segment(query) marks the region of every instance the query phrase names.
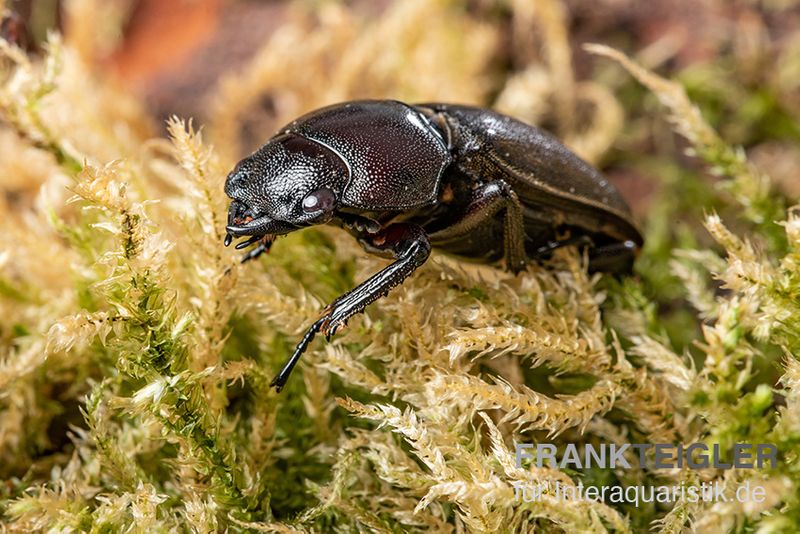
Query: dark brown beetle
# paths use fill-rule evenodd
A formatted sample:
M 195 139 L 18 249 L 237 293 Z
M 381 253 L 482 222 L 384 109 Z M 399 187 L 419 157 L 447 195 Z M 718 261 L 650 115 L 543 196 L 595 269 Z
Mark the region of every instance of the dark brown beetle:
M 407 105 L 397 101 L 346 102 L 317 110 L 292 122 L 256 152 L 240 162 L 227 178 L 224 190 L 231 199 L 225 245 L 235 237 L 250 236 L 236 248 L 256 245 L 243 259 L 251 259 L 268 250 L 275 236 L 324 222 L 348 229 L 368 252 L 396 259 L 393 263 L 332 302 L 299 342 L 294 352 L 271 384 L 280 392 L 291 371 L 318 331 L 330 337 L 351 317 L 401 283 L 428 258 L 432 246 L 473 261 L 492 262 L 503 259 L 509 271 L 520 272 L 528 260 L 543 257 L 562 245 L 582 243 L 588 246 L 590 269 L 615 272 L 627 272 L 643 240 L 622 197 L 602 175 L 542 130 L 486 109 L 446 104 Z

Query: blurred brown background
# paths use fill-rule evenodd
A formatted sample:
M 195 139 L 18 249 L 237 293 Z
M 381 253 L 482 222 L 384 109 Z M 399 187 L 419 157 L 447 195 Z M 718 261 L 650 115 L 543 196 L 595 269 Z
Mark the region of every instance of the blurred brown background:
M 174 114 L 202 117 L 204 95 L 221 75 L 246 63 L 286 19 L 291 2 L 280 0 L 139 0 L 124 2 L 109 0 L 108 15 L 122 18 L 120 35 L 99 36 L 106 43 L 96 64 L 111 69 L 124 85 L 147 98 L 157 116 L 164 117 Z M 577 78 L 588 75 L 588 56 L 578 48 L 583 42 L 601 42 L 627 50 L 637 51 L 659 42 L 660 48 L 650 52 L 662 55 L 665 65 L 674 73 L 694 63 L 708 62 L 729 51 L 732 34 L 745 34 L 753 47 L 763 46 L 764 40 L 779 41 L 791 37 L 800 27 L 800 11 L 791 0 L 746 1 L 735 0 L 566 0 Z M 49 28 L 63 28 L 64 10 L 70 8 L 69 0 L 9 0 L 8 7 L 20 16 L 24 42 L 32 49 L 44 39 Z M 466 6 L 494 24 L 511 24 L 507 15 L 493 0 L 470 0 Z M 393 0 L 354 0 L 343 3 L 369 16 L 378 16 Z M 502 60 L 512 65 L 531 51 L 521 52 L 508 47 Z M 312 10 L 327 2 L 309 1 L 305 5 Z M 755 54 L 757 50 L 740 50 L 739 54 Z
M 779 156 L 773 178 L 793 195 L 800 189 L 794 177 L 794 163 L 800 163 L 796 147 L 787 150 L 782 143 L 800 140 L 800 128 L 786 117 L 800 117 L 799 97 L 788 90 L 775 103 L 770 93 L 756 103 L 739 101 L 764 84 L 782 50 L 795 45 L 800 24 L 800 9 L 794 0 L 568 0 L 564 2 L 571 60 L 571 66 L 576 81 L 595 78 L 596 59 L 580 49 L 584 42 L 600 42 L 637 55 L 639 60 L 665 76 L 687 78 L 690 93 L 727 140 L 755 150 L 754 158 Z M 390 0 L 317 1 L 247 0 L 111 0 L 101 3 L 73 2 L 69 0 L 9 0 L 5 6 L 15 12 L 15 19 L 4 23 L 4 34 L 23 43 L 34 53 L 52 27 L 73 36 L 71 42 L 97 70 L 113 76 L 121 86 L 141 97 L 159 126 L 171 115 L 194 118 L 201 125 L 213 119 L 211 98 L 223 77 L 245 67 L 269 39 L 298 11 L 316 12 L 336 3 L 366 20 L 375 19 L 397 3 Z M 498 75 L 486 94 L 496 98 L 511 73 L 524 69 L 526 65 L 548 60 L 533 25 L 527 38 L 517 26 L 507 5 L 525 3 L 470 0 L 452 3 L 483 23 L 506 29 L 491 60 Z M 239 146 L 242 153 L 255 149 L 277 125 L 274 99 L 266 92 L 239 115 Z M 628 165 L 615 168 L 613 151 L 603 157 L 608 175 L 621 189 L 639 215 L 644 213 L 656 184 L 652 178 Z M 673 158 L 683 145 L 667 130 L 637 134 L 637 123 L 626 127 L 636 139 L 616 141 L 643 153 L 657 152 L 666 139 Z M 707 87 L 695 67 L 714 64 L 743 89 L 740 95 L 715 95 L 713 85 Z M 778 107 L 777 114 L 765 113 L 743 126 L 737 114 L 759 105 Z M 611 80 L 616 97 L 628 97 L 636 106 L 641 96 L 626 89 L 627 80 Z M 88 5 L 101 6 L 103 13 L 80 13 Z M 542 124 L 559 132 L 558 123 L 543 117 Z M 304 64 L 291 65 L 302 77 Z M 436 21 L 431 21 L 429 32 L 439 31 Z M 630 116 L 631 101 L 622 105 Z M 646 106 L 633 113 L 650 112 Z

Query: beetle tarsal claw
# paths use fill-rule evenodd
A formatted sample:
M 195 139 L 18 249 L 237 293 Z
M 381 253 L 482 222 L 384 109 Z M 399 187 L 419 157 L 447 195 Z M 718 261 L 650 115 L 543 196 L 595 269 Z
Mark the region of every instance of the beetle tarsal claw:
M 339 331 L 346 327 L 348 321 L 336 320 L 331 317 L 333 311 L 331 306 L 328 306 L 325 310 L 321 317 L 322 322 L 320 328 L 320 332 L 326 337 L 326 341 L 330 341 L 331 337 L 335 335 Z
M 332 336 L 336 335 L 335 334 L 346 326 L 346 322 L 340 321 L 328 327 L 325 336 L 327 341 L 329 342 Z

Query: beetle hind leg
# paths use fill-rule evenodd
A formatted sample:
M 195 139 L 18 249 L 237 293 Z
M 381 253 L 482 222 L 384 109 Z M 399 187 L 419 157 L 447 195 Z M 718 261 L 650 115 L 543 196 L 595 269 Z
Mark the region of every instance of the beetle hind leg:
M 639 246 L 631 240 L 627 240 L 590 249 L 589 260 L 589 270 L 592 272 L 605 272 L 617 274 L 629 274 L 633 272 L 633 267 L 634 261 L 639 250 Z
M 589 272 L 605 272 L 630 273 L 638 248 L 636 244 L 630 240 L 599 245 L 588 235 L 580 235 L 550 242 L 539 247 L 533 251 L 529 252 L 531 258 L 540 259 L 549 257 L 555 250 L 568 246 L 575 246 L 588 249 Z
M 555 250 L 568 246 L 586 247 L 591 249 L 595 249 L 595 242 L 587 235 L 580 235 L 559 240 L 551 241 L 544 245 L 540 246 L 530 253 L 531 258 L 538 259 L 547 257 Z

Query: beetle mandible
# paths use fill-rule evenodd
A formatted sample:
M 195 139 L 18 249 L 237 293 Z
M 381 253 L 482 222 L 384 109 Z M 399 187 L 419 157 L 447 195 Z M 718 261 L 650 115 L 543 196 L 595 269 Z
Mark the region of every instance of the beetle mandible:
M 333 223 L 354 235 L 366 251 L 396 260 L 328 305 L 319 319 L 309 328 L 271 385 L 280 391 L 303 352 L 319 331 L 329 339 L 348 319 L 401 283 L 428 259 L 432 246 L 479 263 L 505 260 L 506 268 L 516 273 L 523 270 L 527 261 L 545 256 L 562 245 L 586 244 L 591 270 L 627 272 L 643 240 L 621 195 L 603 176 L 545 131 L 489 110 L 466 106 L 434 103 L 414 105 L 388 100 L 367 100 L 332 105 L 310 113 L 290 123 L 253 154 L 239 162 L 226 179 L 225 192 L 231 198 L 225 246 L 235 237 L 248 236 L 235 247 L 239 249 L 255 245 L 244 257 L 243 262 L 268 251 L 275 237 L 313 225 Z

